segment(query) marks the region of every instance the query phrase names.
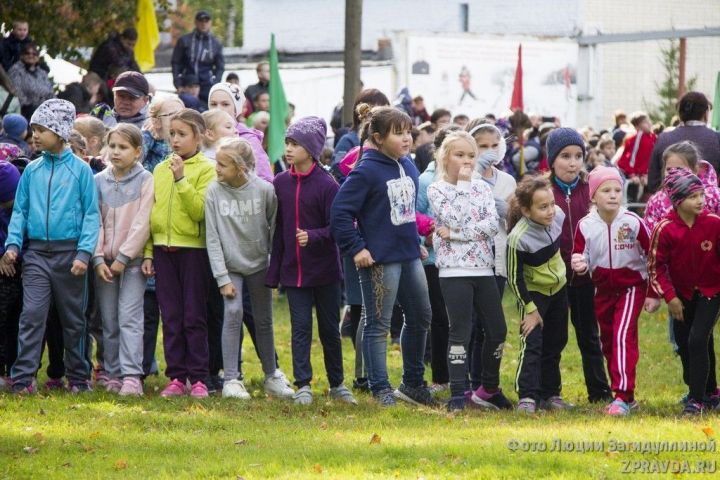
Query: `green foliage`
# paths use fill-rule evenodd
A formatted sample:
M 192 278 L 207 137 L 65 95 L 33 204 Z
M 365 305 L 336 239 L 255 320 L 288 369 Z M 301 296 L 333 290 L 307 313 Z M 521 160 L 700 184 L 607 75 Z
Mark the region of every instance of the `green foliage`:
M 184 0 L 178 6 L 175 18 L 175 23 L 182 33 L 186 33 L 190 31 L 194 28 L 194 16 L 197 11 L 202 9 L 208 11 L 212 17 L 212 32 L 219 39 L 223 45 L 227 45 L 226 39 L 227 35 L 227 26 L 228 16 L 231 6 L 235 6 L 235 26 L 233 42 L 235 46 L 241 46 L 243 38 L 243 26 L 242 22 L 243 4 L 243 0 Z
M 679 41 L 670 39 L 669 46 L 665 48 L 661 48 L 660 60 L 663 66 L 663 79 L 659 82 L 655 82 L 657 96 L 660 102 L 657 105 L 644 102 L 646 110 L 653 121 L 660 121 L 667 125 L 671 125 L 672 117 L 677 113 L 676 104 L 678 99 L 679 85 L 679 58 L 680 54 Z M 697 80 L 697 76 L 693 76 L 687 80 L 685 87 L 685 91 L 692 90 L 696 84 Z

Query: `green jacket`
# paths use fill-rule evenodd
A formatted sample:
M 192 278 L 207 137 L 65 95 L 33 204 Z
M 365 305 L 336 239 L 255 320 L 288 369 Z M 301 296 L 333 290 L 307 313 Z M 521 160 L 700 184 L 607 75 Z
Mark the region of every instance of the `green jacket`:
M 210 161 L 200 152 L 184 161 L 184 177 L 175 182 L 170 166 L 170 157 L 159 163 L 153 171 L 155 200 L 150 219 L 151 236 L 145 246 L 144 258 L 152 258 L 152 246 L 206 248 L 205 225 L 205 195 L 207 187 L 216 177 L 215 169 Z

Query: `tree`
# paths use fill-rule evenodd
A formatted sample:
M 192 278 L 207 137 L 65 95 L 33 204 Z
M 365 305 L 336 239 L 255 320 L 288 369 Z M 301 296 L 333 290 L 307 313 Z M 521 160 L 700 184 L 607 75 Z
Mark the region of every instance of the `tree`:
M 670 40 L 670 45 L 666 48 L 661 48 L 660 60 L 663 66 L 664 76 L 661 82 L 655 82 L 656 92 L 660 103 L 656 105 L 643 101 L 646 110 L 653 121 L 660 121 L 667 125 L 671 124 L 673 116 L 677 113 L 676 104 L 678 99 L 679 83 L 679 56 L 680 50 L 678 40 Z M 685 83 L 685 91 L 689 91 L 693 89 L 697 81 L 697 76 L 694 76 Z
M 181 34 L 191 31 L 194 27 L 194 15 L 199 10 L 205 10 L 209 12 L 212 17 L 212 33 L 226 46 L 238 46 L 242 45 L 243 32 L 243 26 L 242 22 L 243 14 L 243 4 L 242 0 L 183 0 L 181 5 L 179 1 L 177 10 L 173 16 L 175 17 L 175 26 L 179 29 Z M 233 38 L 229 38 L 230 32 L 234 33 Z

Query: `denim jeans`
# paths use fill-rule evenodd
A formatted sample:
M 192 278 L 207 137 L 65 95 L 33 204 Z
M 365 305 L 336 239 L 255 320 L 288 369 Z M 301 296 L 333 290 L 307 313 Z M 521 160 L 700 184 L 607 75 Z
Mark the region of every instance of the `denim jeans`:
M 393 310 L 396 300 L 403 308 L 405 315 L 401 336 L 401 346 L 403 361 L 403 383 L 411 388 L 423 385 L 424 367 L 423 361 L 427 334 L 432 315 L 426 278 L 420 259 L 399 263 L 380 264 L 367 268 L 359 268 L 359 274 L 364 308 L 363 351 L 370 388 L 374 394 L 391 387 L 388 379 L 387 366 L 387 337 L 390 327 Z

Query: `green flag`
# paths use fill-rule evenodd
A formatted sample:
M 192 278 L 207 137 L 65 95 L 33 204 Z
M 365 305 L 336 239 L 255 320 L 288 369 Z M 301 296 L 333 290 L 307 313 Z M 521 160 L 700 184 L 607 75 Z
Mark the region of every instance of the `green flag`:
M 271 162 L 275 162 L 281 158 L 284 152 L 286 124 L 286 119 L 289 114 L 289 108 L 283 87 L 279 72 L 277 51 L 275 45 L 275 36 L 271 33 L 270 64 L 270 77 L 269 86 L 270 108 L 270 118 L 267 133 L 268 137 L 267 148 L 268 157 Z
M 720 72 L 718 72 L 716 81 L 715 92 L 712 114 L 711 123 L 712 128 L 716 130 L 720 130 Z

